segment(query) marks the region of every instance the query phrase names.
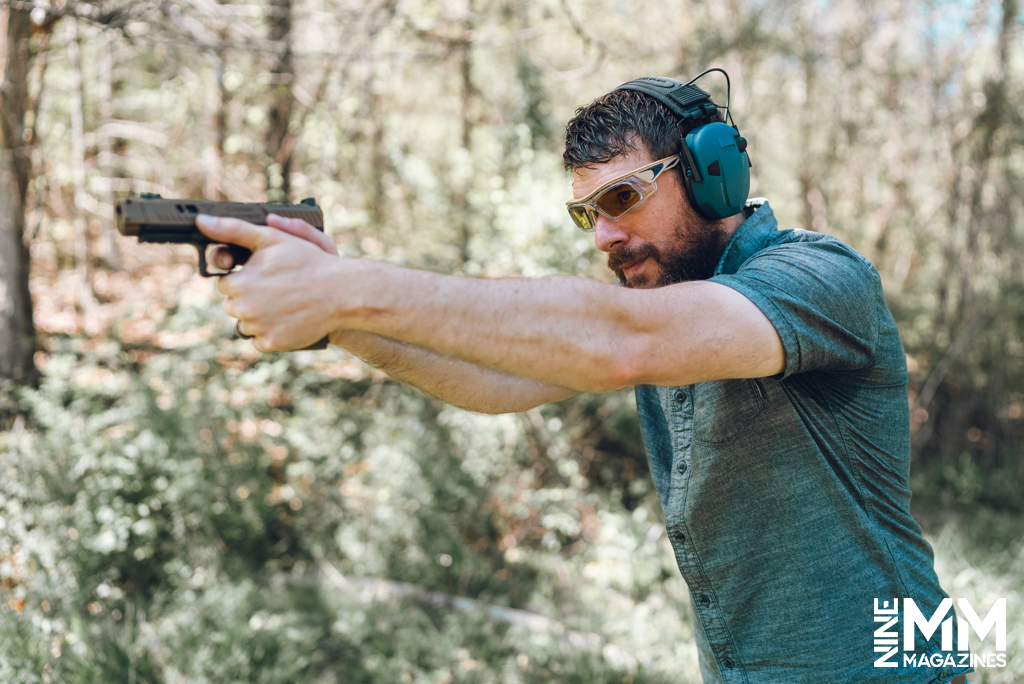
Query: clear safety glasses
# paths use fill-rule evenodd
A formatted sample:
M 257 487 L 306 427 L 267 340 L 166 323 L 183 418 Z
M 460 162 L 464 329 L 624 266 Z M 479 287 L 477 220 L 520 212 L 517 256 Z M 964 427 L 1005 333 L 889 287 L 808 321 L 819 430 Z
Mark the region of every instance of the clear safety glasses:
M 664 171 L 672 168 L 679 163 L 679 156 L 675 155 L 661 159 L 650 164 L 608 181 L 584 198 L 567 202 L 567 208 L 575 224 L 585 232 L 593 232 L 596 228 L 597 212 L 614 222 L 647 200 L 657 189 L 656 180 Z

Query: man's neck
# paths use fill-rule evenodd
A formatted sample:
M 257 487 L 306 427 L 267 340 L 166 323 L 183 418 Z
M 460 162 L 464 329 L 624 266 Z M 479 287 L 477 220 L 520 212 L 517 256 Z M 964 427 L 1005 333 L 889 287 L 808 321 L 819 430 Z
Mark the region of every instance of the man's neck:
M 727 234 L 727 239 L 731 239 L 734 234 L 749 216 L 744 208 L 744 210 L 732 216 L 726 218 L 722 220 L 721 224 L 722 230 Z

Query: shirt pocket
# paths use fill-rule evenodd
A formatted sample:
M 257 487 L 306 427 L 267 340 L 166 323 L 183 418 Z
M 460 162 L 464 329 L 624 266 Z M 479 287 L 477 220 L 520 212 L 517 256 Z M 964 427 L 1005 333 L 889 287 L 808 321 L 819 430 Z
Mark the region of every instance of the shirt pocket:
M 764 386 L 756 379 L 737 379 L 700 383 L 695 387 L 694 428 L 694 441 L 708 445 L 723 445 L 733 440 L 740 432 L 754 427 L 753 422 L 761 414 L 765 407 L 766 392 Z

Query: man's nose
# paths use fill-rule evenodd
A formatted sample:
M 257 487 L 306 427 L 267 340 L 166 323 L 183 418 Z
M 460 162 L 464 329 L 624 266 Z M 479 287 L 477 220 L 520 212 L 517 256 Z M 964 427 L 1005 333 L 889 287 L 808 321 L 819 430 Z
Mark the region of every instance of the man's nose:
M 598 213 L 595 228 L 595 244 L 598 249 L 604 252 L 611 252 L 617 247 L 622 245 L 628 242 L 629 235 L 620 222 L 613 221 Z

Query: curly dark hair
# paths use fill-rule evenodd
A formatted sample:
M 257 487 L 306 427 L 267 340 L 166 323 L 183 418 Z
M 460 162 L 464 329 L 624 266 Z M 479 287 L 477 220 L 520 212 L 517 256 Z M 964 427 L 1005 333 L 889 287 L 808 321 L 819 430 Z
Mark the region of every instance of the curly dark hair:
M 570 171 L 582 168 L 593 168 L 594 164 L 605 163 L 616 157 L 637 150 L 639 143 L 657 160 L 680 152 L 680 139 L 693 125 L 683 128 L 678 126 L 678 118 L 665 106 L 649 95 L 634 90 L 616 90 L 599 97 L 588 105 L 578 108 L 566 127 L 566 144 L 563 160 L 565 169 Z M 716 112 L 715 116 L 699 123 L 722 120 L 721 112 Z

